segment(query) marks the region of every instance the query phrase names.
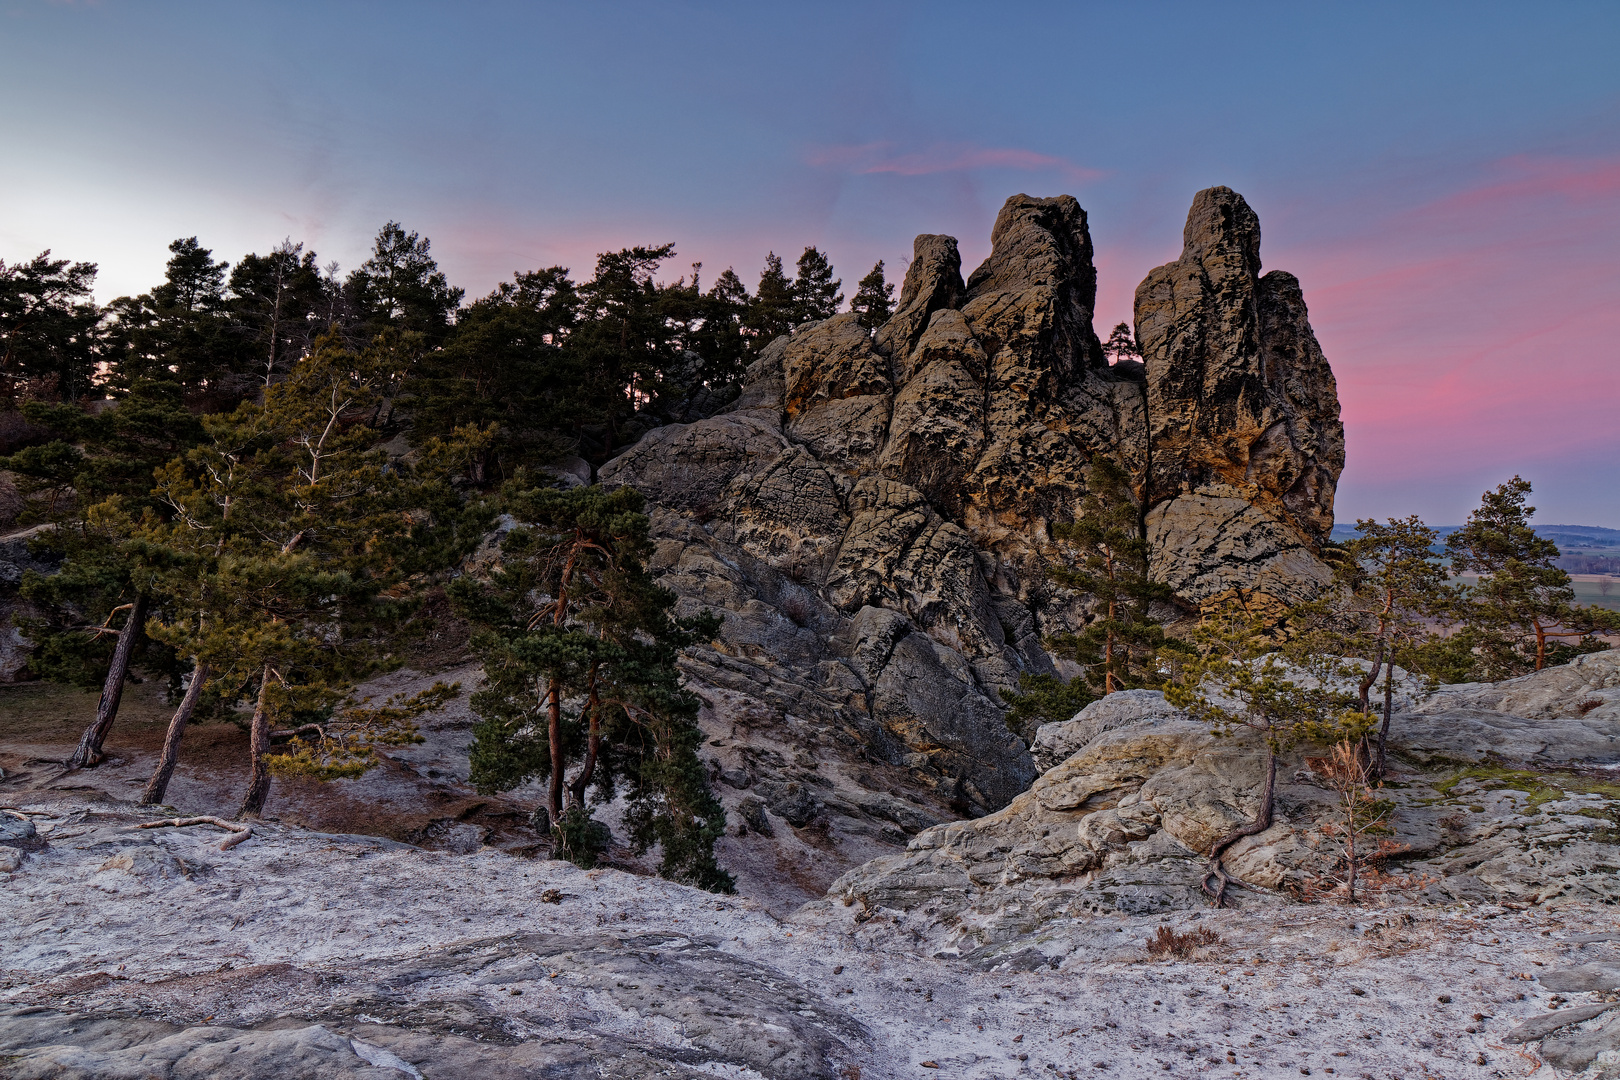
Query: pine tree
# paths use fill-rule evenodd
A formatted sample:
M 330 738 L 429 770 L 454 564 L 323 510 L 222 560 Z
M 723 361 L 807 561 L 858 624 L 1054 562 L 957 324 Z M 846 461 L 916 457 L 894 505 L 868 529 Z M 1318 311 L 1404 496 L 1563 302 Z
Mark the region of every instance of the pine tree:
M 1370 692 L 1382 673 L 1386 695 L 1372 768 L 1375 776 L 1383 776 L 1387 737 L 1392 713 L 1393 673 L 1397 664 L 1409 671 L 1423 668 L 1437 638 L 1429 624 L 1455 601 L 1456 592 L 1447 586 L 1447 571 L 1434 551 L 1440 536 L 1415 516 L 1402 520 L 1390 518 L 1385 525 L 1371 519 L 1357 520 L 1357 537 L 1343 544 L 1335 568 L 1337 595 L 1302 607 L 1295 613 L 1304 633 L 1319 635 L 1321 649 L 1364 659 L 1369 666 L 1357 683 L 1358 707 L 1371 724 Z
M 701 318 L 701 329 L 692 338 L 689 347 L 704 359 L 704 380 L 711 388 L 732 387 L 740 384 L 747 366 L 753 357 L 754 340 L 746 330 L 751 298 L 745 285 L 729 266 L 703 296 L 698 308 Z
M 833 279 L 833 268 L 828 258 L 812 245 L 805 248 L 797 263 L 797 275 L 792 287 L 794 324 L 824 320 L 836 314 L 844 299 L 840 291 L 841 281 Z
M 1082 676 L 1066 681 L 1054 674 L 1024 672 L 1020 675 L 1017 692 L 1003 688 L 998 693 L 1008 708 L 1004 718 L 1009 729 L 1029 745 L 1042 725 L 1067 721 L 1098 698 Z
M 630 839 L 639 852 L 660 844 L 663 876 L 719 891 L 731 891 L 731 878 L 714 862 L 713 843 L 724 830 L 724 816 L 696 751 L 703 738 L 695 720 L 699 700 L 684 687 L 676 662 L 680 649 L 717 634 L 719 621 L 707 613 L 687 620 L 671 617 L 675 595 L 655 584 L 643 564 L 651 549 L 643 499 L 630 487 L 607 491 L 594 486 L 563 491 L 513 487 L 505 494 L 506 509 L 526 526 L 511 531 L 502 543 L 502 565 L 485 584 L 463 576 L 450 589 L 460 609 L 481 628 L 473 643 L 484 664 L 486 687 L 471 699 L 480 721 L 471 753 L 473 783 L 484 792 L 507 790 L 537 776 L 546 780 L 545 821 L 560 854 L 589 867 L 609 843 L 605 827 L 593 820 L 586 799 L 593 787 L 597 804 L 611 800 L 621 779 L 628 787 Z
M 792 330 L 795 325 L 796 307 L 793 282 L 786 277 L 780 257 L 770 251 L 748 313 L 747 326 L 756 338 L 759 347 Z
M 177 383 L 142 379 L 108 407 L 92 415 L 71 404 L 32 402 L 24 406 L 24 414 L 56 436 L 51 442 L 27 448 L 0 461 L 31 495 L 48 494 L 48 514 L 56 527 L 37 538 L 35 546 L 51 551 L 61 562 L 57 574 L 26 574 L 18 590 L 38 614 L 21 622 L 22 630 L 40 647 L 33 666 L 48 680 L 103 686 L 95 720 L 86 728 L 70 764 L 91 767 L 102 760 L 104 741 L 114 723 L 130 666 L 137 658 L 154 674 L 173 669 L 172 657 L 149 641 L 143 631 L 146 615 L 160 598 L 119 532 L 104 525 L 102 507 L 114 503 L 124 515 L 155 511 L 157 505 L 149 498 L 154 468 L 201 440 L 202 424 L 183 404 Z
M 227 700 L 247 694 L 254 702 L 250 741 L 251 780 L 239 816 L 252 818 L 262 812 L 271 787 L 272 725 L 277 718 L 298 725 L 328 716 L 353 682 L 385 660 L 377 632 L 401 614 L 402 605 L 384 594 L 401 576 L 413 526 L 404 511 L 414 505 L 404 477 L 375 446 L 377 433 L 365 425 L 383 379 L 382 364 L 374 354 L 353 354 L 330 335 L 290 370 L 288 378 L 266 389 L 264 404 L 245 403 L 231 413 L 205 417 L 206 442 L 158 470 L 155 496 L 169 512 L 167 521 L 150 514 L 124 520 L 133 545 L 161 579 L 166 608 L 150 633 L 194 661 L 193 682 L 210 679 L 225 688 Z
M 1482 497 L 1481 506 L 1472 512 L 1465 525 L 1445 539 L 1454 573 L 1474 572 L 1480 576 L 1460 607 L 1464 633 L 1479 653 L 1482 675 L 1492 680 L 1540 670 L 1549 662 L 1562 663 L 1580 654 L 1610 647 L 1597 635 L 1620 631 L 1620 613 L 1576 604 L 1569 574 L 1554 564 L 1560 553 L 1554 541 L 1539 537 L 1529 522 L 1536 508 L 1524 505 L 1532 484 L 1517 476 Z
M 451 320 L 464 295 L 464 290 L 450 285 L 431 254 L 431 242 L 414 231 L 406 232 L 398 222 L 390 221 L 384 225 L 375 239 L 372 255 L 345 280 L 344 288 L 367 333 L 374 334 L 386 327 L 422 334 L 429 347 L 439 344 L 449 332 Z
M 21 400 L 37 396 L 39 390 L 59 401 L 76 401 L 88 394 L 100 351 L 103 314 L 90 297 L 97 270 L 96 264 L 51 259 L 49 249 L 28 262 L 9 264 L 0 259 L 0 409 L 15 409 Z
M 1222 738 L 1244 729 L 1259 737 L 1264 753 L 1264 780 L 1254 820 L 1219 837 L 1206 853 L 1210 864 L 1201 884 L 1217 907 L 1222 906 L 1231 880 L 1222 863 L 1223 853 L 1239 840 L 1264 832 L 1272 823 L 1278 755 L 1305 740 L 1356 741 L 1365 735 L 1367 718 L 1348 697 L 1335 690 L 1347 673 L 1336 651 L 1322 651 L 1316 638 L 1298 639 L 1285 652 L 1272 618 L 1249 609 L 1241 598 L 1209 613 L 1189 636 L 1190 655 L 1175 657 L 1176 676 L 1165 685 L 1166 700 L 1208 724 Z
M 320 317 L 328 309 L 330 283 L 322 276 L 315 253 L 288 239 L 266 255 L 250 254 L 243 257 L 232 270 L 229 279 L 229 305 L 243 333 L 249 337 L 256 352 L 259 380 L 266 386 L 284 373 L 291 364 L 311 350 L 315 338 L 329 328 Z
M 213 262 L 211 252 L 191 237 L 171 242 L 164 283 L 141 296 L 116 298 L 108 309 L 113 318 L 108 330 L 107 350 L 112 362 L 112 383 L 125 389 L 141 379 L 173 381 L 181 386 L 188 403 L 209 411 L 228 409 L 253 392 L 256 382 L 251 338 L 236 321 L 224 292 L 228 262 Z
M 403 391 L 411 416 L 411 441 L 419 447 L 434 438 L 453 438 L 458 430 L 495 428 L 495 435 L 461 471 L 474 484 L 484 485 L 511 478 L 519 468 L 540 466 L 572 448 L 576 426 L 597 420 L 592 404 L 580 396 L 586 382 L 572 364 L 564 343 L 579 319 L 579 297 L 565 267 L 552 267 L 516 275 L 463 310 L 451 337 L 443 348 L 424 354 Z
M 1104 343 L 1103 348 L 1111 363 L 1116 364 L 1123 360 L 1142 360 L 1142 354 L 1134 338 L 1129 324 L 1121 322 L 1114 327 L 1108 340 Z
M 676 333 L 669 323 L 666 299 L 653 277 L 661 263 L 675 255 L 673 243 L 654 247 L 634 247 L 599 255 L 593 278 L 579 286 L 579 320 L 568 338 L 565 353 L 574 373 L 580 422 L 576 433 L 594 443 L 585 454 L 603 460 L 640 436 L 643 426 L 631 422 L 642 408 L 655 403 L 663 388 L 663 374 L 682 361 Z
M 859 324 L 869 329 L 876 329 L 889 320 L 894 308 L 893 299 L 894 285 L 886 281 L 883 261 L 879 260 L 868 274 L 859 281 L 857 292 L 851 302 L 850 309 L 859 315 Z
M 1073 659 L 1085 667 L 1087 681 L 1104 695 L 1123 689 L 1157 686 L 1162 683 L 1157 656 L 1168 645 L 1162 625 L 1152 614 L 1152 604 L 1173 604 L 1176 596 L 1169 586 L 1151 580 L 1149 547 L 1142 533 L 1139 508 L 1131 492 L 1129 474 L 1113 460 L 1098 455 L 1088 471 L 1088 489 L 1077 522 L 1052 526 L 1052 537 L 1070 551 L 1079 565 L 1055 568 L 1049 573 L 1055 582 L 1092 598 L 1098 613 L 1080 633 L 1055 636 L 1052 647 L 1073 651 Z

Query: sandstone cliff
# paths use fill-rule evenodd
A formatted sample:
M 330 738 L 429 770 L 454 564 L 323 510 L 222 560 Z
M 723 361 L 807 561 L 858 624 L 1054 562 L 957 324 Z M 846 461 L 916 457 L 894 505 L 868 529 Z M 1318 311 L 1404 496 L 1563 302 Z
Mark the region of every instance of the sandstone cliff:
M 1330 576 L 1313 551 L 1328 529 L 1343 443 L 1333 382 L 1290 276 L 1258 273 L 1258 224 L 1239 196 L 1220 188 L 1197 196 L 1182 260 L 1151 275 L 1138 296 L 1147 363 L 1108 364 L 1093 327 L 1096 275 L 1086 214 L 1074 197 L 1011 197 L 995 219 L 990 257 L 964 280 L 954 237 L 918 236 L 895 316 L 874 334 L 846 314 L 803 327 L 763 349 L 738 399 L 721 414 L 655 430 L 599 471 L 602 484 L 637 486 L 653 504 L 658 569 L 688 610 L 706 606 L 726 616 L 720 642 L 691 656 L 687 673 L 717 713 L 749 717 L 716 746 L 720 767 L 744 786 L 727 793 L 739 815 L 766 829 L 819 822 L 831 847 L 914 832 L 919 816 L 983 813 L 1006 805 L 1037 776 L 1026 749 L 1003 725 L 998 690 L 1015 687 L 1021 673 L 1057 670 L 1041 639 L 1086 621 L 1087 600 L 1049 584 L 1050 525 L 1076 518 L 1094 455 L 1121 460 L 1144 492 L 1160 570 L 1189 606 L 1239 586 L 1291 600 L 1308 595 Z M 812 765 L 779 766 L 747 748 L 775 732 L 775 760 L 806 757 Z

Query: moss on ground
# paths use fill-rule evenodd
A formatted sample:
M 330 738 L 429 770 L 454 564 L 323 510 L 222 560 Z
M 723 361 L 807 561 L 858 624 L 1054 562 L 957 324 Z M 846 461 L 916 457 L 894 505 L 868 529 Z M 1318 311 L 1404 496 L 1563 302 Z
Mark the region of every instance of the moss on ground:
M 1543 804 L 1564 799 L 1572 794 L 1598 795 L 1610 801 L 1620 801 L 1620 782 L 1609 781 L 1570 772 L 1539 772 L 1489 764 L 1465 766 L 1444 780 L 1434 783 L 1434 789 L 1447 799 L 1458 784 L 1465 780 L 1477 780 L 1485 790 L 1517 790 L 1529 795 L 1521 814 L 1535 814 Z

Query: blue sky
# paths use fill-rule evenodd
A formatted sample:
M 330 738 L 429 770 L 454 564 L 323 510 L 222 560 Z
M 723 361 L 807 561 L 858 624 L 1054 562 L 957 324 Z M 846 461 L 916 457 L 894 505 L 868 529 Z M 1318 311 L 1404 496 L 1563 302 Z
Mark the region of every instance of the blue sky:
M 812 242 L 831 254 L 847 288 L 880 257 L 898 277 L 918 231 L 958 235 L 969 265 L 985 255 L 994 212 L 1010 193 L 1075 194 L 1089 211 L 1099 256 L 1099 329 L 1129 317 L 1133 289 L 1150 267 L 1176 257 L 1186 207 L 1196 189 L 1224 183 L 1244 193 L 1262 217 L 1265 265 L 1300 275 L 1318 334 L 1338 376 L 1350 440 L 1338 518 L 1418 512 L 1434 522 L 1458 522 L 1484 489 L 1519 471 L 1535 482 L 1541 519 L 1620 526 L 1620 344 L 1620 6 L 1609 4 L 761 4 L 64 3 L 0 0 L 0 49 L 9 106 L 0 112 L 0 258 L 25 258 L 43 248 L 101 264 L 104 299 L 157 281 L 171 238 L 193 235 L 230 260 L 292 236 L 349 269 L 390 217 L 428 236 L 451 278 L 477 296 L 514 271 L 559 262 L 587 275 L 596 252 L 636 243 L 677 243 L 671 278 L 701 260 L 706 280 L 730 264 L 752 283 L 769 248 L 790 259 Z

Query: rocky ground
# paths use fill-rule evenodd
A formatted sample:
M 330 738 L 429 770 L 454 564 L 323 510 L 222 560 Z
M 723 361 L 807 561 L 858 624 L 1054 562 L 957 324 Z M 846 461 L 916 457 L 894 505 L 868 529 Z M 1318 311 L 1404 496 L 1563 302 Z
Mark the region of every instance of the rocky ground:
M 905 770 L 830 750 L 840 746 L 833 734 L 798 717 L 763 713 L 757 702 L 736 692 L 704 685 L 700 723 L 709 738 L 704 750 L 714 789 L 726 807 L 729 825 L 716 850 L 745 893 L 780 915 L 824 894 L 839 875 L 864 861 L 900 850 L 918 831 L 958 816 L 945 799 L 913 784 Z M 359 692 L 377 697 L 416 692 L 439 680 L 462 685 L 462 695 L 421 721 L 422 743 L 389 749 L 380 766 L 360 778 L 327 782 L 277 777 L 266 812 L 272 820 L 324 832 L 365 834 L 446 852 L 465 853 L 487 846 L 525 857 L 548 852 L 548 846 L 529 822 L 544 793 L 536 784 L 488 797 L 469 785 L 467 751 L 474 719 L 466 700 L 481 678 L 478 666 L 461 662 L 429 676 L 406 669 L 372 679 Z M 109 760 L 93 769 L 69 771 L 61 765 L 94 715 L 96 694 L 43 684 L 0 685 L 0 803 L 27 800 L 40 794 L 132 802 L 150 778 L 172 708 L 159 681 L 131 685 L 107 744 Z M 189 728 L 167 799 L 188 813 L 233 816 L 248 779 L 248 739 L 243 725 L 212 721 Z M 609 854 L 608 866 L 648 874 L 657 863 L 620 845 Z M 619 817 L 611 805 L 601 816 L 612 826 Z
M 994 814 L 929 829 L 901 852 L 855 868 L 834 885 L 834 892 L 872 905 L 921 912 L 948 933 L 990 942 L 1032 931 L 1051 918 L 1098 910 L 1145 914 L 1187 909 L 1202 904 L 1203 852 L 1230 829 L 1255 819 L 1265 760 L 1254 739 L 1217 737 L 1152 691 L 1127 691 L 1101 699 L 1067 722 L 1042 726 L 1032 748 L 1045 772 L 1031 789 Z M 1434 902 L 1551 902 L 1561 898 L 1608 904 L 1620 899 L 1620 653 L 1609 651 L 1512 681 L 1430 689 L 1407 679 L 1401 689 L 1390 737 L 1391 770 L 1376 795 L 1388 803 L 1388 888 Z M 1243 902 L 1264 907 L 1337 887 L 1343 871 L 1340 796 L 1323 777 L 1326 748 L 1305 746 L 1281 756 L 1273 825 L 1228 849 L 1226 867 L 1248 885 Z
M 0 814 L 11 870 L 0 890 L 0 1071 L 6 1077 L 650 1077 L 802 1078 L 1166 1076 L 1551 1077 L 1550 1063 L 1620 1074 L 1620 1011 L 1620 921 L 1612 908 L 1578 901 L 1530 908 L 1489 904 L 1347 908 L 1333 904 L 1057 919 L 988 948 L 939 947 L 930 917 L 827 900 L 780 921 L 751 900 L 710 895 L 658 880 L 485 850 L 464 856 L 268 823 L 228 852 L 216 827 L 137 829 L 154 815 L 62 795 Z M 1214 936 L 1183 959 L 1152 957 L 1146 942 L 1163 926 Z
M 1150 692 L 1117 695 L 1040 734 L 1032 753 L 1045 775 L 1003 812 L 925 829 L 906 847 L 848 872 L 816 901 L 837 868 L 822 830 L 762 811 L 769 838 L 742 821 L 721 849 L 744 895 L 718 897 L 617 868 L 583 872 L 472 818 L 421 840 L 437 849 L 269 820 L 228 851 L 216 826 L 138 828 L 161 817 L 108 796 L 121 767 L 89 772 L 99 786 L 8 783 L 0 831 L 0 1075 L 20 1077 L 632 1077 L 1209 1076 L 1459 1077 L 1620 1075 L 1620 922 L 1614 853 L 1620 790 L 1606 764 L 1620 758 L 1620 656 L 1600 654 L 1517 681 L 1428 691 L 1409 681 L 1398 694 L 1393 797 L 1400 864 L 1355 907 L 1332 892 L 1331 800 L 1306 753 L 1288 763 L 1275 827 L 1232 852 L 1238 909 L 1210 910 L 1200 897 L 1196 849 L 1213 829 L 1251 812 L 1257 758 L 1239 742 L 1217 743 Z M 444 787 L 465 779 L 454 714 L 389 768 Z M 404 814 L 416 793 L 382 769 L 336 801 L 385 798 Z M 711 731 L 717 773 L 747 768 L 748 732 Z M 187 812 L 229 811 L 224 785 L 192 774 Z M 736 775 L 719 782 L 733 808 L 755 788 Z M 1162 932 L 1182 935 L 1170 956 L 1147 948 Z M 842 767 L 804 756 L 805 773 Z

